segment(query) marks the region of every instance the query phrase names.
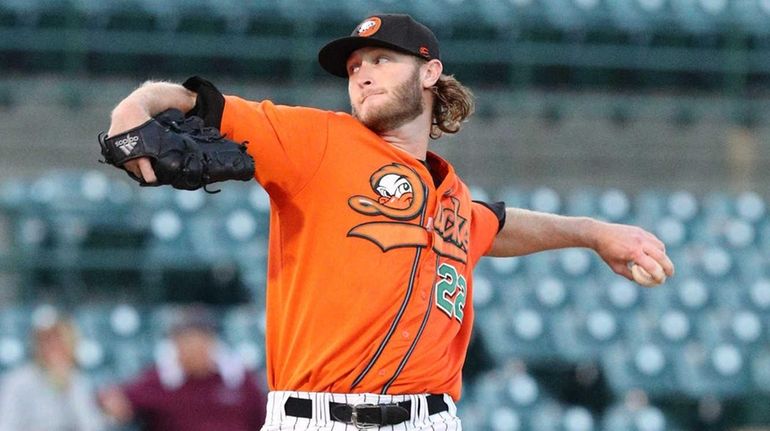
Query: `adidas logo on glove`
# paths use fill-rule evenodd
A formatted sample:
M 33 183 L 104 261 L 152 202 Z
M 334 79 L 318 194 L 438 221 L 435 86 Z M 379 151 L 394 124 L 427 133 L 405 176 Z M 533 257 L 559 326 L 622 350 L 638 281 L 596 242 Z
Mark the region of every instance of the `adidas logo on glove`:
M 181 190 L 196 190 L 201 188 L 210 193 L 218 192 L 206 189 L 207 185 L 218 182 L 231 180 L 248 181 L 254 180 L 255 170 L 254 161 L 247 151 L 246 143 L 240 143 L 227 139 L 215 127 L 205 127 L 203 119 L 196 116 L 187 117 L 177 109 L 169 109 L 157 115 L 143 124 L 111 138 L 104 131 L 97 136 L 104 162 L 123 170 L 142 186 L 153 186 L 168 185 Z M 129 160 L 145 157 L 152 159 L 151 165 L 158 180 L 152 183 L 147 183 L 124 166 Z
M 129 134 L 124 138 L 115 142 L 114 145 L 119 149 L 127 156 L 128 156 L 135 147 L 139 139 L 139 136 L 132 136 Z

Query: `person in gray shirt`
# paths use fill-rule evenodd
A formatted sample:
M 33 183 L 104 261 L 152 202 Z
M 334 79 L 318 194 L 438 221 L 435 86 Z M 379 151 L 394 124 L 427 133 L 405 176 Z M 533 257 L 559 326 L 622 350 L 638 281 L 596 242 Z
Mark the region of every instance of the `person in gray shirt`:
M 74 325 L 70 319 L 53 314 L 47 319 L 37 322 L 33 330 L 34 360 L 22 365 L 6 374 L 0 384 L 0 431 L 100 431 L 105 429 L 105 423 L 96 403 L 94 392 L 87 378 L 77 368 L 75 358 L 77 335 Z

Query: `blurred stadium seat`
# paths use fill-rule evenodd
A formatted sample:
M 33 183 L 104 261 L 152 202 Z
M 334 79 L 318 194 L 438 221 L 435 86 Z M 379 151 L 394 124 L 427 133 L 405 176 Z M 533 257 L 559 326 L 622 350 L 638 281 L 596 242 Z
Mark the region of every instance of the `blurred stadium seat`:
M 766 393 L 770 392 L 770 350 L 764 348 L 763 350 L 754 354 L 750 359 L 750 364 L 749 364 L 751 375 L 751 388 L 760 393 Z
M 770 281 L 766 278 L 760 278 L 748 285 L 743 287 L 743 293 L 745 296 L 745 302 L 762 315 L 766 317 L 770 309 Z
M 569 194 L 565 198 L 565 214 L 575 216 L 590 214 L 599 214 L 599 204 L 596 190 L 586 188 L 584 189 L 576 190 Z
M 601 359 L 602 368 L 606 374 L 608 384 L 615 394 L 623 395 L 633 390 L 639 389 L 653 396 L 669 395 L 678 393 L 679 389 L 674 370 L 675 362 L 673 353 L 652 342 L 646 342 L 641 344 L 627 343 L 620 343 L 603 352 Z
M 639 402 L 620 402 L 611 406 L 602 419 L 602 426 L 605 431 L 678 431 L 677 425 L 667 418 L 660 408 Z
M 536 379 L 518 364 L 514 362 L 510 368 L 485 374 L 471 388 L 466 390 L 463 400 L 458 407 L 463 420 L 464 427 L 482 431 L 587 431 L 600 429 L 598 420 L 591 411 L 583 407 L 560 402 L 538 383 Z
M 616 189 L 611 189 L 602 193 L 599 199 L 599 214 L 601 218 L 611 222 L 623 223 L 627 223 L 633 215 L 629 197 L 623 191 Z M 582 214 L 592 214 L 596 212 L 585 212 Z
M 553 320 L 553 337 L 555 347 L 561 357 L 572 363 L 579 363 L 597 360 L 606 349 L 626 339 L 624 327 L 626 323 L 607 310 L 595 309 L 588 313 L 568 310 L 556 315 Z
M 699 214 L 700 210 L 698 200 L 692 193 L 685 191 L 677 191 L 668 196 L 666 205 L 668 213 L 685 223 L 694 221 Z
M 712 293 L 707 286 L 702 280 L 693 277 L 678 280 L 674 301 L 684 311 L 694 316 L 706 310 L 709 305 L 713 303 Z
M 550 188 L 544 187 L 535 189 L 531 192 L 529 200 L 529 208 L 535 211 L 554 213 L 560 213 L 562 209 L 562 199 L 556 191 Z
M 673 248 L 677 248 L 683 245 L 688 238 L 688 233 L 685 224 L 673 217 L 667 216 L 659 219 L 655 225 L 654 231 L 659 238 L 665 243 L 668 249 Z
M 750 384 L 749 368 L 746 357 L 746 353 L 733 344 L 723 343 L 711 347 L 700 344 L 694 344 L 687 347 L 678 358 L 679 359 L 674 365 L 678 386 L 685 395 L 698 398 L 707 395 L 712 395 L 724 398 L 739 396 Z

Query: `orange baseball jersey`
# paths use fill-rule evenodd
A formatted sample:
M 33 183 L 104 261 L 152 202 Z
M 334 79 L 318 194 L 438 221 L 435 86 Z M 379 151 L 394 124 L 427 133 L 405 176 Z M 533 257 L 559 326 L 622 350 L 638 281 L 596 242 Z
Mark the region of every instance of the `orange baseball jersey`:
M 184 86 L 198 93 L 198 102 L 193 111 L 235 141 L 248 141 L 248 150 L 255 160 L 256 179 L 270 195 L 271 209 L 267 281 L 267 376 L 270 389 L 316 392 L 402 394 L 407 393 L 446 393 L 459 400 L 461 388 L 461 372 L 473 324 L 472 268 L 490 247 L 504 219 L 502 207 L 473 202 L 467 187 L 455 173 L 450 164 L 431 152 L 425 164 L 390 144 L 349 115 L 303 107 L 278 106 L 269 101 L 253 102 L 232 96 L 222 96 L 209 82 L 193 77 Z

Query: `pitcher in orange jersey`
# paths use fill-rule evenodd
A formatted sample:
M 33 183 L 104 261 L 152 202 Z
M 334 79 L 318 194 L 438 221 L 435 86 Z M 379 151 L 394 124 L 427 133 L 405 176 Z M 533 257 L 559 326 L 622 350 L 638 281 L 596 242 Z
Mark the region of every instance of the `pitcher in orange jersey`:
M 456 132 L 473 111 L 471 92 L 443 71 L 438 41 L 429 29 L 406 15 L 383 14 L 365 18 L 349 36 L 330 42 L 319 51 L 319 62 L 326 71 L 347 79 L 352 114 L 250 101 L 221 93 L 209 82 L 195 76 L 181 85 L 162 82 L 146 82 L 113 110 L 110 136 L 136 126 L 169 107 L 199 116 L 235 141 L 247 141 L 256 166 L 255 178 L 272 197 L 267 282 L 267 375 L 270 390 L 265 430 L 352 430 L 367 427 L 409 430 L 461 430 L 454 403 L 461 395 L 461 372 L 474 320 L 472 270 L 482 256 L 514 256 L 567 247 L 592 247 L 616 273 L 632 279 L 627 263 L 635 262 L 659 279 L 674 272 L 662 242 L 638 227 L 606 223 L 587 218 L 565 217 L 474 201 L 450 163 L 428 150 L 430 140 Z M 149 159 L 135 159 L 126 167 L 149 183 L 156 180 Z

